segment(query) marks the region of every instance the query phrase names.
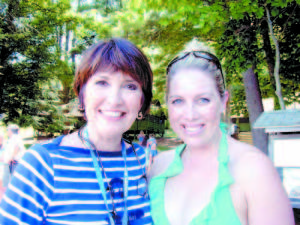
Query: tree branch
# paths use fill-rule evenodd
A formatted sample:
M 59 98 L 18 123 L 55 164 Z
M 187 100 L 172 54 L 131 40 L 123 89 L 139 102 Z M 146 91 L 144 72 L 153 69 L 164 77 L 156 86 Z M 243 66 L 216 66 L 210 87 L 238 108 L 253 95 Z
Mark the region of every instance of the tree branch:
M 276 83 L 276 93 L 278 97 L 281 109 L 284 110 L 285 108 L 285 106 L 284 101 L 282 96 L 280 78 L 279 74 L 280 60 L 280 53 L 278 40 L 276 38 L 273 31 L 272 22 L 270 18 L 270 14 L 269 10 L 267 6 L 265 6 L 266 11 L 267 15 L 267 19 L 271 37 L 275 45 L 276 53 L 275 62 L 274 75 Z
M 289 16 L 286 22 L 285 21 L 284 27 L 282 33 L 284 33 L 289 20 L 293 15 L 295 12 L 296 7 L 297 9 L 297 4 L 296 4 L 293 10 L 293 11 Z

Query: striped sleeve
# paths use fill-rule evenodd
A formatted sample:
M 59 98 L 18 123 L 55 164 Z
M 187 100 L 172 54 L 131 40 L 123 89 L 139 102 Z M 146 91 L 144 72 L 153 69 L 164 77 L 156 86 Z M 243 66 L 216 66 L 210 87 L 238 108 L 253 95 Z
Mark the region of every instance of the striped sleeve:
M 54 174 L 52 162 L 49 154 L 46 149 L 40 146 L 34 146 L 33 149 L 27 150 L 16 169 L 9 185 L 1 202 L 0 209 L 0 224 L 43 224 L 46 210 L 51 203 L 52 195 L 53 197 L 54 181 Z

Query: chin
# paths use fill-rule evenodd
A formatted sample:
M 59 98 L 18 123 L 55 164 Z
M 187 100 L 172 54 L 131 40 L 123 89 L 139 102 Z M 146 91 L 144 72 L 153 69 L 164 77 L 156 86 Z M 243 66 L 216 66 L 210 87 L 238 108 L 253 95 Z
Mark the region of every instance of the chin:
M 123 135 L 123 133 L 127 131 L 125 128 L 122 128 L 118 127 L 114 128 L 111 127 L 110 129 L 106 129 L 103 133 L 107 136 Z
M 95 128 L 93 130 L 99 134 L 105 136 L 115 136 L 120 134 L 121 136 L 125 131 L 129 130 L 123 126 L 110 124 L 104 123 L 95 123 L 91 125 Z
M 200 148 L 213 144 L 207 141 L 197 140 L 199 141 L 194 141 L 186 142 L 186 143 L 189 147 L 196 148 Z
M 198 147 L 207 145 L 208 144 L 211 142 L 210 137 L 206 137 L 208 136 L 201 134 L 203 135 L 194 135 L 190 136 L 183 134 L 185 135 L 179 135 L 179 139 L 180 137 L 182 141 L 183 140 L 184 143 L 190 146 L 194 146 L 194 147 L 198 146 Z

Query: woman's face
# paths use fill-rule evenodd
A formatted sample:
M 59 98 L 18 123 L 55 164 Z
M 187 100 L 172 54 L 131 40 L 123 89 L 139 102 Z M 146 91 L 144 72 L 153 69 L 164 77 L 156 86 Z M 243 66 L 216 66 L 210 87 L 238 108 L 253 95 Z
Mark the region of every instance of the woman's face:
M 104 136 L 120 135 L 129 129 L 135 120 L 142 105 L 142 98 L 143 92 L 140 84 L 128 75 L 121 72 L 98 72 L 91 77 L 86 84 L 84 90 L 84 104 L 86 117 L 88 126 L 100 134 Z
M 194 147 L 206 145 L 212 143 L 215 139 L 216 135 L 219 135 L 219 126 L 222 112 L 225 112 L 228 93 L 226 93 L 224 99 L 221 98 L 216 86 L 216 83 L 213 76 L 197 69 L 191 69 L 180 69 L 171 79 L 169 85 L 168 106 L 170 123 L 172 128 L 183 141 L 187 144 Z

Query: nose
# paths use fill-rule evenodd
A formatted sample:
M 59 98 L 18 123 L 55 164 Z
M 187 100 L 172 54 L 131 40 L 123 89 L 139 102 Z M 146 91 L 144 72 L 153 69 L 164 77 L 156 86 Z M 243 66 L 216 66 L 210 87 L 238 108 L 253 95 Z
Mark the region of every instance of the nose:
M 183 111 L 186 120 L 189 121 L 194 121 L 192 120 L 196 119 L 197 115 L 196 108 L 195 109 L 195 104 L 191 103 L 190 103 L 186 105 L 184 112 Z
M 122 92 L 121 87 L 116 87 L 118 86 L 111 88 L 109 92 L 107 97 L 108 103 L 112 106 L 117 106 L 122 104 Z

